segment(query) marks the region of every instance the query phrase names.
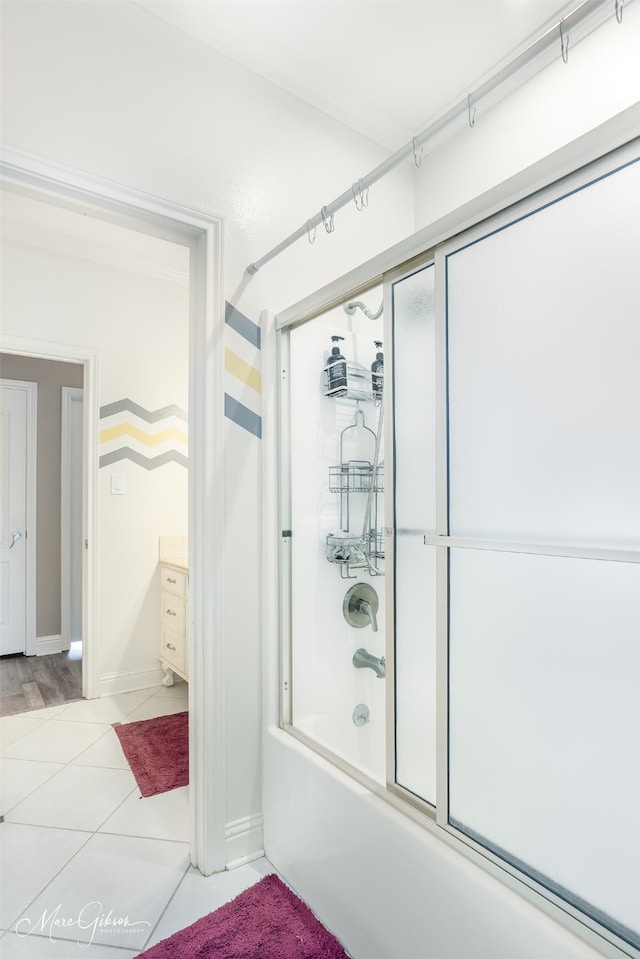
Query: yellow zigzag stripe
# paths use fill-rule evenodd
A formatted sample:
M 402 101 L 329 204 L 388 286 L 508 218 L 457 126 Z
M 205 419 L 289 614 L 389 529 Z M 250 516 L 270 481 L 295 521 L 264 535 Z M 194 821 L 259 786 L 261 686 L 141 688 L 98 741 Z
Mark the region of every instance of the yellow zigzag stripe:
M 187 434 L 175 427 L 172 427 L 156 433 L 147 433 L 130 423 L 124 423 L 105 429 L 100 432 L 100 442 L 105 443 L 125 435 L 130 436 L 146 446 L 156 446 L 162 443 L 170 440 L 174 440 L 187 446 Z
M 261 376 L 260 372 L 228 348 L 225 348 L 225 369 L 258 393 L 261 393 Z

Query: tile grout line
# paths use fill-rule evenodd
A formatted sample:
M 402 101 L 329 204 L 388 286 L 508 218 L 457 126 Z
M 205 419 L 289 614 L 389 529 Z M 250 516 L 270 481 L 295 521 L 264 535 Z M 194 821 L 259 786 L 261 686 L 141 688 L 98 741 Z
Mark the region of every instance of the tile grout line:
M 173 901 L 178 891 L 184 882 L 188 874 L 191 867 L 191 862 L 189 861 L 183 875 L 170 896 L 160 914 L 143 945 L 146 947 L 152 938 L 154 934 L 170 905 Z
M 51 878 L 36 894 L 20 912 L 10 924 L 10 926 L 14 926 L 18 922 L 20 918 L 46 890 L 51 884 L 72 861 L 92 837 L 91 833 L 87 832 L 87 837 L 73 854 L 65 861 Z M 13 825 L 22 826 L 27 825 L 32 829 L 35 824 L 10 823 L 7 825 Z M 19 935 L 16 930 L 9 928 L 7 932 L 14 932 Z M 82 830 L 66 830 L 72 832 L 86 832 Z M 44 828 L 53 828 L 51 827 L 41 827 Z
M 98 833 L 105 824 L 138 789 L 137 783 L 116 806 L 96 829 L 92 830 L 71 829 L 63 826 L 49 826 L 45 824 L 11 822 L 7 825 L 35 827 L 45 829 L 60 829 L 66 832 L 81 833 L 86 835 L 85 839 L 74 853 L 65 861 L 51 878 L 36 894 L 12 921 L 8 926 L 14 926 L 23 914 L 28 911 L 36 900 L 43 895 L 63 870 L 67 869 L 78 854 L 84 849 L 91 839 L 97 835 L 145 840 L 156 842 L 170 842 L 185 845 L 185 840 L 156 839 L 152 837 L 140 836 L 132 836 L 124 834 L 107 832 Z M 81 764 L 76 764 L 75 760 L 106 736 L 109 731 L 108 729 L 92 743 L 64 763 L 54 763 L 61 767 L 37 787 L 33 789 L 16 804 L 11 809 L 15 807 L 53 779 L 66 768 L 75 764 L 80 768 L 90 768 L 105 769 L 111 771 L 127 771 L 120 768 L 114 768 L 106 766 L 88 766 Z M 190 865 L 189 859 L 182 876 L 162 909 L 156 922 L 143 943 L 143 948 L 150 939 L 189 871 Z M 158 694 L 159 689 L 137 705 L 118 722 L 122 722 L 138 708 L 148 703 Z M 55 717 L 48 717 L 23 735 L 27 735 L 49 721 L 55 721 Z M 95 722 L 91 720 L 74 720 L 79 723 L 84 722 L 89 725 L 108 725 L 104 722 Z M 48 762 L 45 760 L 25 760 L 15 759 L 19 762 Z M 131 951 L 119 946 L 112 946 L 122 950 L 123 955 L 127 953 L 132 955 Z M 13 929 L 9 928 L 5 931 L 12 935 L 20 935 Z M 160 696 L 159 700 L 170 699 L 178 699 L 183 697 L 174 697 Z M 179 711 L 184 711 L 185 705 L 181 705 Z M 66 938 L 54 941 L 67 942 Z M 13 742 L 18 742 L 21 736 Z M 111 723 L 110 728 L 115 724 Z

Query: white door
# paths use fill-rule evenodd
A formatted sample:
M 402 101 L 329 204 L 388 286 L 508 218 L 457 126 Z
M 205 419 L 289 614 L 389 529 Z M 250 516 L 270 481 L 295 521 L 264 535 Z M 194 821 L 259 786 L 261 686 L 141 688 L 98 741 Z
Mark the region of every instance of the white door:
M 26 644 L 26 520 L 28 397 L 27 384 L 2 380 L 0 411 L 0 450 L 1 454 L 0 477 L 0 654 L 25 653 Z

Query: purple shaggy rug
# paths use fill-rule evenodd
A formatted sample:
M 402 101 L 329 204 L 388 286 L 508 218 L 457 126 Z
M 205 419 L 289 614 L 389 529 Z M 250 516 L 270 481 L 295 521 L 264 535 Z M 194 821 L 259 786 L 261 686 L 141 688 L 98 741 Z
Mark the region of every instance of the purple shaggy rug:
M 270 874 L 222 907 L 140 954 L 139 959 L 350 959 L 338 941 L 328 932 L 311 911 L 275 874 Z
M 147 720 L 129 723 L 118 724 L 114 728 L 131 769 L 143 797 L 153 796 L 188 784 L 189 780 L 188 755 L 188 712 L 184 711 Z

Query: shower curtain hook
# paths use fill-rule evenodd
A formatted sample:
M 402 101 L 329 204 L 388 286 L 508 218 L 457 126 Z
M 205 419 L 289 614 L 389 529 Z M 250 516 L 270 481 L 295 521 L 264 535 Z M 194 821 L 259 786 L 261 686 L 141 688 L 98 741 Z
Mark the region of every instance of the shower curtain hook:
M 333 213 L 329 215 L 326 214 L 327 207 L 323 206 L 321 210 L 321 214 L 323 223 L 325 229 L 328 234 L 334 232 L 335 226 L 334 221 L 334 217 Z
M 310 220 L 306 221 L 307 234 L 309 243 L 313 245 L 316 239 L 316 227 L 314 226 L 313 232 L 313 236 L 311 235 L 310 224 Z
M 352 192 L 355 205 L 357 210 L 360 212 L 368 205 L 368 188 L 364 191 L 362 187 L 361 179 L 358 179 L 358 181 L 352 184 Z
M 620 25 L 622 22 L 623 8 L 624 4 L 624 0 L 615 0 L 615 13 L 617 21 Z
M 416 167 L 419 168 L 421 167 L 423 159 L 423 146 L 420 147 L 419 159 L 418 156 L 416 143 L 416 139 L 414 135 L 412 142 L 413 142 L 413 156 Z
M 561 50 L 563 62 L 566 64 L 568 61 L 569 35 L 565 35 L 563 31 L 563 20 L 561 19 L 559 23 L 559 27 L 561 44 Z
M 468 120 L 470 128 L 473 128 L 475 124 L 476 108 L 474 105 L 472 108 L 471 98 L 471 94 L 468 94 L 467 100 L 468 102 Z

